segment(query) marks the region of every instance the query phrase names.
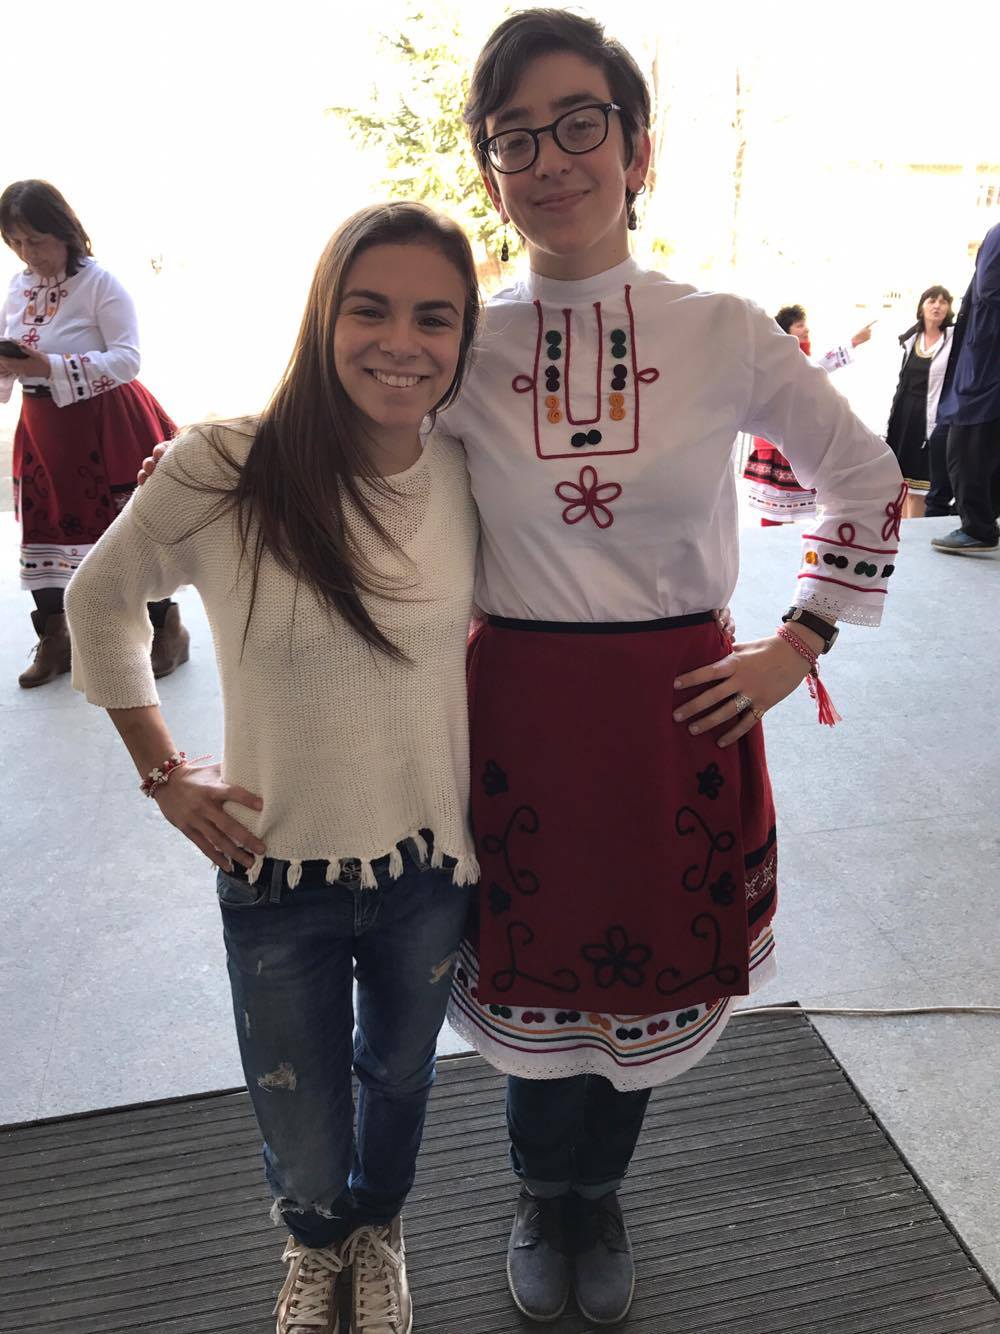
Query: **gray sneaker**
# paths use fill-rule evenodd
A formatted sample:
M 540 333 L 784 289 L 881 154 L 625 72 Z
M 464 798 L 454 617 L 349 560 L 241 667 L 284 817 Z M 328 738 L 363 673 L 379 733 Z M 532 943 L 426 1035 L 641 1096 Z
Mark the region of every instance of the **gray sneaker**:
M 577 1196 L 572 1197 L 572 1235 L 574 1243 L 574 1291 L 578 1307 L 585 1320 L 594 1325 L 612 1325 L 624 1320 L 631 1306 L 635 1281 L 632 1249 L 616 1192 L 612 1192 L 596 1200 L 587 1200 Z
M 398 1215 L 391 1223 L 383 1226 L 364 1226 L 354 1231 L 343 1245 L 344 1261 L 353 1265 L 353 1278 L 350 1334 L 411 1334 L 413 1326 L 413 1311 L 407 1276 L 401 1219 Z
M 936 549 L 950 554 L 971 555 L 987 554 L 998 550 L 999 543 L 996 539 L 990 543 L 979 540 L 967 533 L 963 529 L 959 528 L 944 536 L 933 538 L 930 544 Z
M 558 1320 L 567 1305 L 572 1287 L 572 1262 L 566 1224 L 567 1197 L 537 1199 L 523 1187 L 518 1200 L 508 1248 L 507 1276 L 511 1294 L 518 1309 L 530 1319 L 543 1323 Z
M 285 1282 L 278 1297 L 273 1314 L 277 1317 L 275 1334 L 339 1334 L 336 1288 L 338 1279 L 344 1267 L 338 1244 L 318 1249 L 309 1248 L 290 1236 L 281 1259 L 290 1266 Z

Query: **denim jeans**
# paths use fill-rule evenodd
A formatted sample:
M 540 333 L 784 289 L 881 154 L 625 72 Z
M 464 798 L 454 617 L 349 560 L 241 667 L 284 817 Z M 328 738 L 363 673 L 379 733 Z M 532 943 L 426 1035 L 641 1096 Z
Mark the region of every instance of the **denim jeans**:
M 512 1168 L 536 1197 L 549 1198 L 573 1192 L 586 1198 L 598 1198 L 621 1186 L 639 1138 L 651 1089 L 619 1092 L 604 1076 L 580 1075 L 563 1078 L 532 1080 L 510 1075 L 507 1086 L 507 1121 L 511 1144 L 510 1153 Z
M 436 1039 L 445 1014 L 455 956 L 468 909 L 470 890 L 453 885 L 450 868 L 434 869 L 418 861 L 414 844 L 406 843 L 403 876 L 390 879 L 387 857 L 373 863 L 379 887 L 362 889 L 351 863 L 342 866 L 342 879 L 332 886 L 324 882 L 325 863 L 305 863 L 302 881 L 291 891 L 284 882 L 287 863 L 266 861 L 258 883 L 249 886 L 244 875 L 219 873 L 218 885 L 238 1039 L 246 1081 L 264 1142 L 265 1171 L 278 1211 L 291 1232 L 307 1246 L 320 1247 L 342 1239 L 358 1225 L 387 1223 L 399 1212 L 413 1182 L 429 1093 L 434 1077 Z M 352 1068 L 359 1081 L 356 1136 L 352 1102 Z M 357 979 L 356 1034 L 351 976 Z

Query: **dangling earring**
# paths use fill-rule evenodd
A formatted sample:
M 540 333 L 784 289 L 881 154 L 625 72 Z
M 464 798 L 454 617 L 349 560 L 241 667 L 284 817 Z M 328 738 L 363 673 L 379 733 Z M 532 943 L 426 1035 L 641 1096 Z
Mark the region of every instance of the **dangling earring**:
M 508 244 L 506 224 L 505 224 L 502 244 L 500 252 L 500 261 L 504 263 L 508 262 L 510 257 Z
M 627 214 L 627 225 L 629 230 L 635 231 L 638 227 L 638 219 L 635 204 L 637 197 L 646 191 L 646 185 L 643 181 L 638 190 L 633 193 L 629 202 Z

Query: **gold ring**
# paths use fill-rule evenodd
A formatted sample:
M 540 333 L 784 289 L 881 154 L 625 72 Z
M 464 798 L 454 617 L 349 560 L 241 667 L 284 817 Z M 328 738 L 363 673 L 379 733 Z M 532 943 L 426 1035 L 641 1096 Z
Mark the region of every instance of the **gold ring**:
M 752 713 L 754 708 L 752 700 L 746 695 L 741 693 L 734 696 L 734 701 L 736 708 L 738 714 L 749 709 Z

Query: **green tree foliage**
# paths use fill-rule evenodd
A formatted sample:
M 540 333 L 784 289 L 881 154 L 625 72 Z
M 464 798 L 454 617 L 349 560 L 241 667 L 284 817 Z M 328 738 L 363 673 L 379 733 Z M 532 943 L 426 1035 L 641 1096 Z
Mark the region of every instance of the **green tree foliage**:
M 466 40 L 456 11 L 431 13 L 422 8 L 409 11 L 397 33 L 380 35 L 379 46 L 401 69 L 400 93 L 386 96 L 385 82 L 373 87 L 368 105 L 356 107 L 330 106 L 328 113 L 343 119 L 354 142 L 384 155 L 385 169 L 381 184 L 388 198 L 421 200 L 453 216 L 473 242 L 484 277 L 496 276 L 504 229 L 486 194 L 462 117 L 475 50 Z M 519 241 L 512 228 L 507 236 L 512 255 Z

